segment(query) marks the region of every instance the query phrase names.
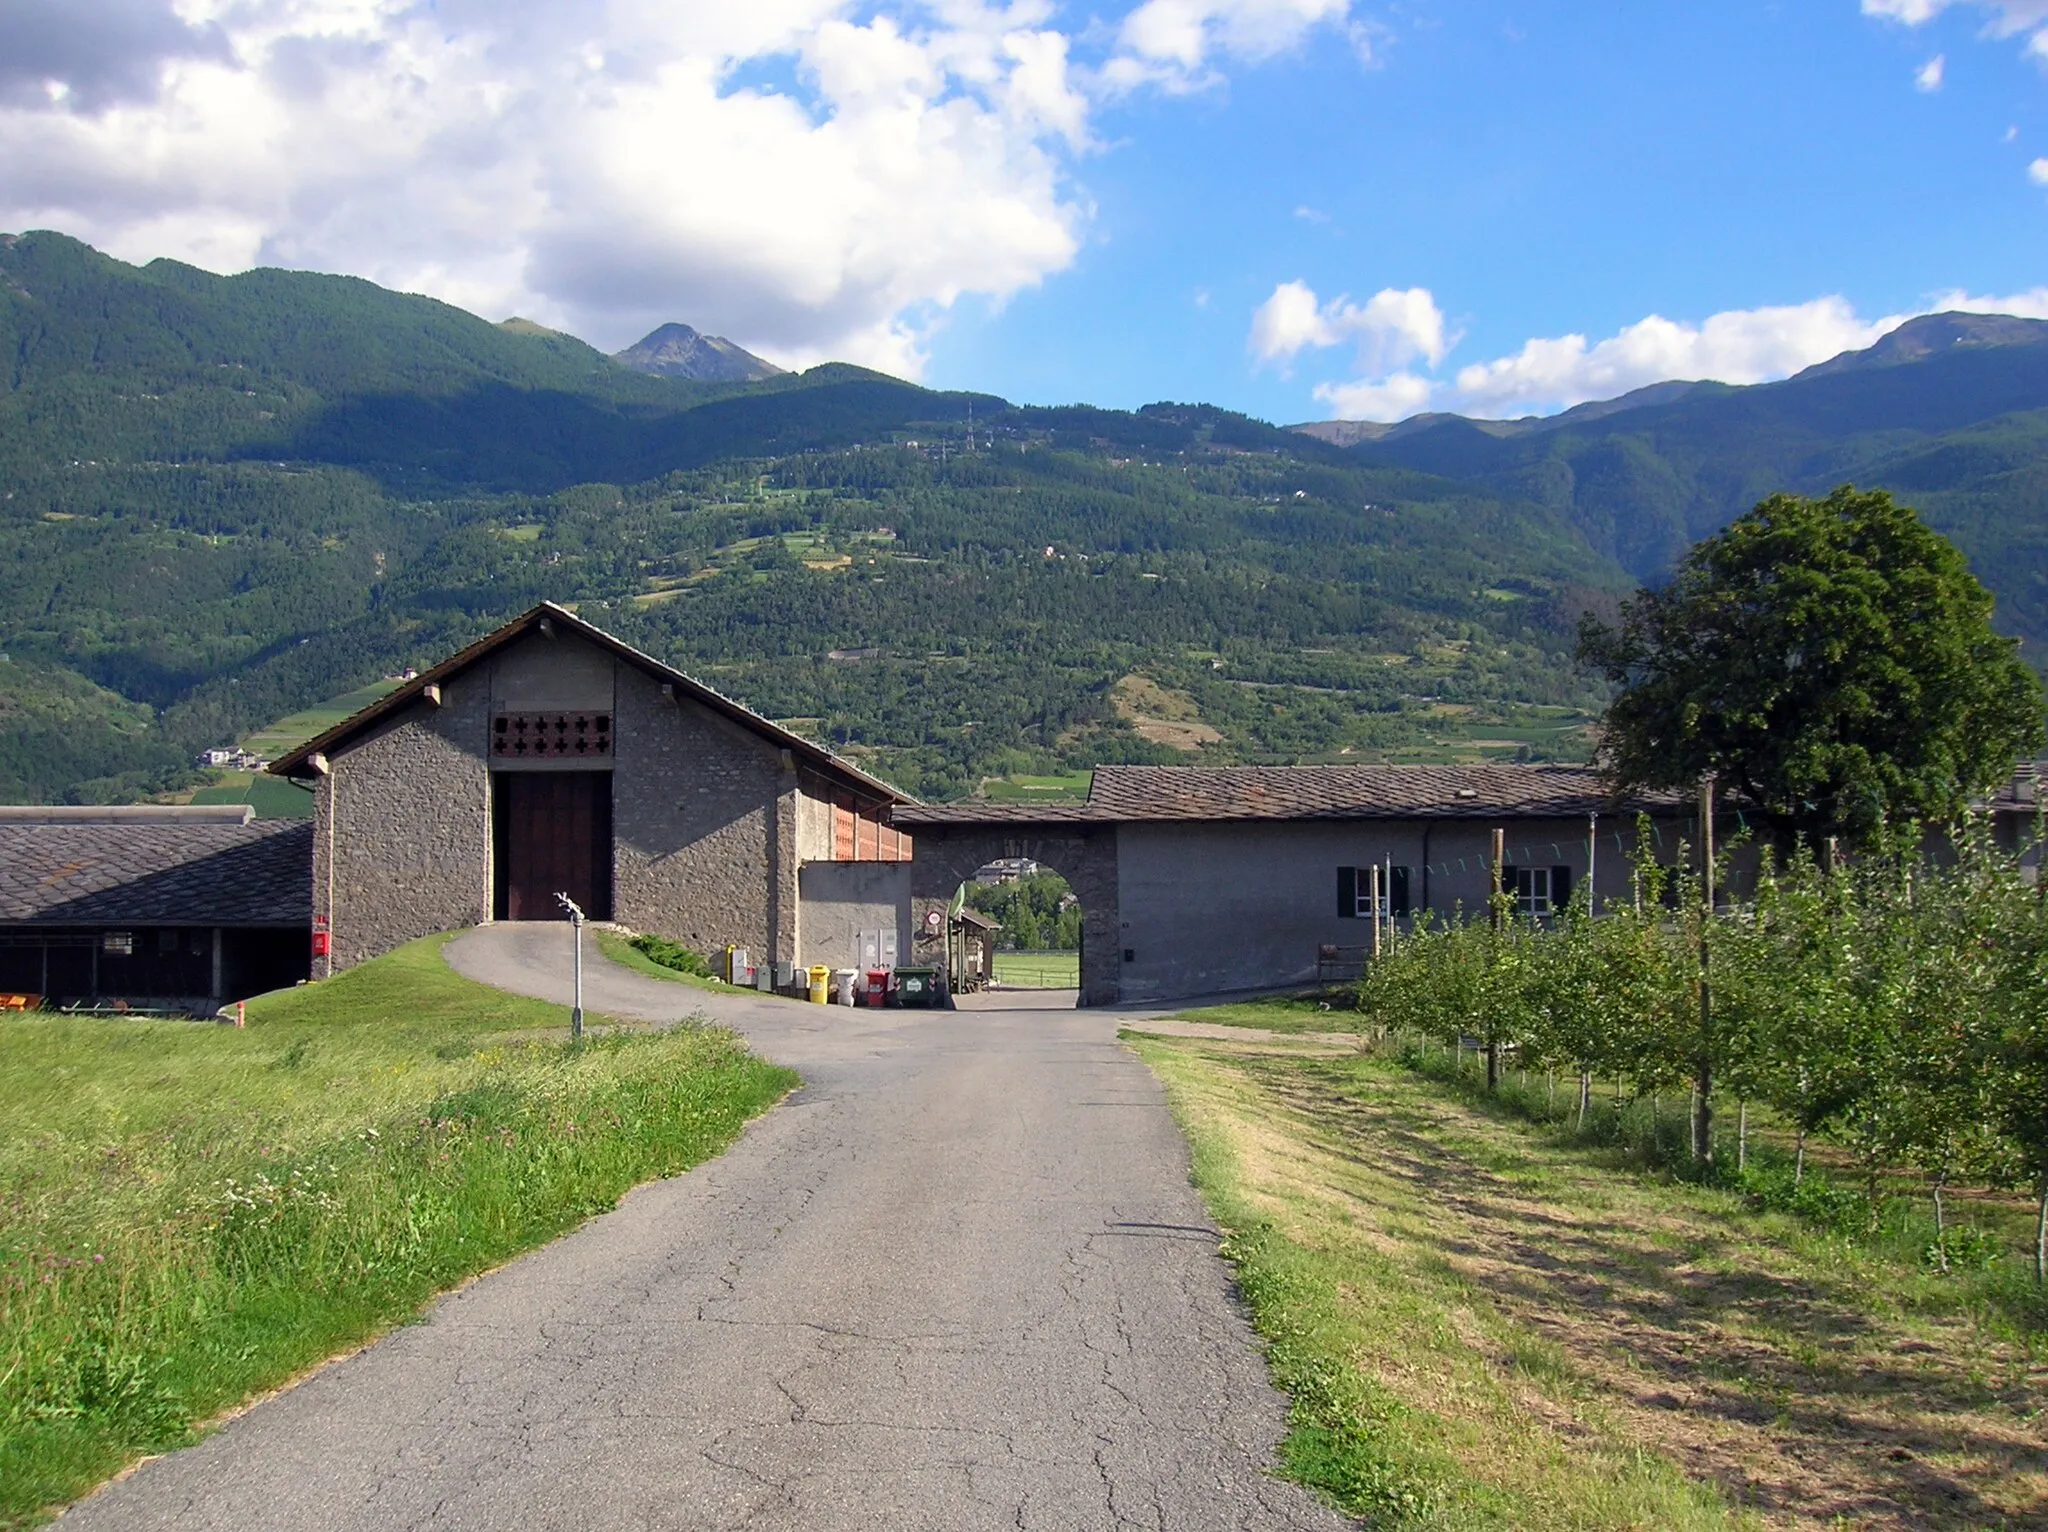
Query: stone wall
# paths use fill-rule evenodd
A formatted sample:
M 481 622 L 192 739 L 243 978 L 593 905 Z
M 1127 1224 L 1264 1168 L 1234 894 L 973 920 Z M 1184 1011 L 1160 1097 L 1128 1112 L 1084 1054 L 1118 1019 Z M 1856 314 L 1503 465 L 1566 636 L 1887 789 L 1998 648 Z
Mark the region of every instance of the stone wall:
M 1080 1005 L 1114 1005 L 1121 997 L 1121 933 L 1115 825 L 1050 826 L 911 826 L 915 839 L 911 909 L 912 939 L 901 956 L 902 963 L 944 966 L 944 937 L 927 936 L 928 918 L 935 909 L 943 919 L 954 893 L 980 866 L 1009 857 L 1027 857 L 1064 876 L 1083 908 Z
M 616 676 L 614 803 L 614 909 L 617 920 L 635 929 L 665 936 L 711 955 L 730 942 L 746 947 L 757 961 L 793 961 L 798 948 L 798 788 L 796 771 L 774 744 L 693 700 L 664 697 L 658 680 L 622 662 Z
M 337 972 L 423 936 L 489 920 L 491 911 L 491 816 L 485 743 L 491 704 L 489 674 L 475 669 L 444 684 L 442 706 L 417 700 L 335 755 L 316 793 L 313 911 L 330 925 L 331 957 L 325 971 Z

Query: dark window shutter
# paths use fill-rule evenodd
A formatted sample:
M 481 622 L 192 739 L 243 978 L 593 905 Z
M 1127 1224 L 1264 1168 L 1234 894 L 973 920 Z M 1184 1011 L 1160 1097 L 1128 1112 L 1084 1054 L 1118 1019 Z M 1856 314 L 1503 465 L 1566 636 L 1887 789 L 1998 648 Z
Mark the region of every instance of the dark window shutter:
M 1499 884 L 1501 892 L 1511 897 L 1516 896 L 1517 890 L 1516 869 L 1504 857 L 1499 868 Z
M 1551 898 L 1553 909 L 1562 911 L 1570 901 L 1572 886 L 1572 869 L 1568 866 L 1561 865 L 1552 867 Z
M 1390 890 L 1390 911 L 1393 916 L 1406 916 L 1411 913 L 1410 898 L 1410 870 L 1404 866 L 1396 866 L 1391 869 Z
M 1338 914 L 1340 918 L 1357 918 L 1357 875 L 1359 870 L 1355 867 L 1346 866 L 1337 868 L 1337 892 Z

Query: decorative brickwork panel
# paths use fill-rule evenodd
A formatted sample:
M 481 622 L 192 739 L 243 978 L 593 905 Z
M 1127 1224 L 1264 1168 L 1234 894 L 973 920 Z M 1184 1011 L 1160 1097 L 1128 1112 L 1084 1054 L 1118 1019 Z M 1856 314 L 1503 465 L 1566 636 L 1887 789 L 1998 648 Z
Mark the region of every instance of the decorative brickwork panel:
M 584 711 L 576 712 L 524 712 L 502 713 L 493 718 L 490 740 L 491 756 L 501 759 L 580 759 L 609 758 L 612 754 L 612 717 L 606 712 Z

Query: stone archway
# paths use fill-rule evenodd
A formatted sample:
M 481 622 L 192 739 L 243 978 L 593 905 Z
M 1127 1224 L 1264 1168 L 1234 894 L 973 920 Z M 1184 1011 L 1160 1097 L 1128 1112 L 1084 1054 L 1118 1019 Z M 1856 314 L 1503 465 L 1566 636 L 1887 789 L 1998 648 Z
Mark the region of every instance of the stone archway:
M 1083 909 L 1083 928 L 1079 1004 L 1086 1007 L 1114 1004 L 1120 998 L 1121 934 L 1118 898 L 1116 825 L 1112 824 L 1031 824 L 918 823 L 899 810 L 898 821 L 913 833 L 911 963 L 938 962 L 943 958 L 943 935 L 932 935 L 931 913 L 937 911 L 939 932 L 956 890 L 984 865 L 1004 858 L 1025 857 L 1063 875 Z

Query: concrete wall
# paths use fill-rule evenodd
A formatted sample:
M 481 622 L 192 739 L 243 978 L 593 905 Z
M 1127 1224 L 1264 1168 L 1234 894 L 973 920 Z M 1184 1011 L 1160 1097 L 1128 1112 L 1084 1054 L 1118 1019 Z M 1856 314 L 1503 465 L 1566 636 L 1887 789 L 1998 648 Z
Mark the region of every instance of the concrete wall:
M 491 914 L 491 815 L 485 742 L 491 708 L 490 676 L 475 669 L 446 683 L 440 708 L 418 700 L 330 759 L 330 774 L 319 781 L 315 803 L 314 914 L 329 923 L 332 955 L 325 971 L 336 972 L 420 937 L 485 921 Z
M 1124 824 L 1117 831 L 1119 930 L 1119 998 L 1131 1003 L 1312 982 L 1317 976 L 1319 946 L 1362 947 L 1369 941 L 1370 921 L 1337 914 L 1337 868 L 1383 863 L 1409 867 L 1411 907 L 1446 914 L 1484 909 L 1490 890 L 1491 822 L 1476 820 Z M 1570 867 L 1576 885 L 1583 885 L 1589 860 L 1588 825 L 1584 819 L 1501 820 L 1511 863 Z M 1602 820 L 1592 852 L 1596 891 L 1603 899 L 1628 896 L 1634 824 Z M 1682 826 L 1661 826 L 1666 844 L 1675 848 Z
M 912 885 L 910 863 L 807 862 L 800 870 L 802 963 L 844 968 L 860 964 L 859 932 L 886 928 L 897 933 L 899 960 L 907 963 L 912 949 L 911 928 Z

